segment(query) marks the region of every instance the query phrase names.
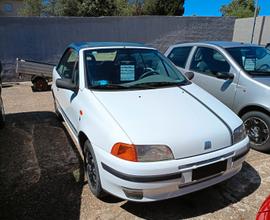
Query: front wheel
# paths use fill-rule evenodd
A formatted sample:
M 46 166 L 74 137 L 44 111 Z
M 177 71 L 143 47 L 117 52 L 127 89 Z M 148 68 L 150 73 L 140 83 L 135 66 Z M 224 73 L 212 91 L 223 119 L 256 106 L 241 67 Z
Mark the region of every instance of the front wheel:
M 250 139 L 250 144 L 252 148 L 256 150 L 265 152 L 266 151 L 270 151 L 270 117 L 266 114 L 262 112 L 256 111 L 250 111 L 252 112 L 248 112 L 242 116 L 242 120 L 244 121 L 245 128 L 246 126 L 247 133 Z
M 89 141 L 87 140 L 84 145 L 84 163 L 85 173 L 87 177 L 88 181 L 88 184 L 91 191 L 97 198 L 101 198 L 105 196 L 105 194 L 102 188 L 100 178 L 97 161 L 92 147 Z

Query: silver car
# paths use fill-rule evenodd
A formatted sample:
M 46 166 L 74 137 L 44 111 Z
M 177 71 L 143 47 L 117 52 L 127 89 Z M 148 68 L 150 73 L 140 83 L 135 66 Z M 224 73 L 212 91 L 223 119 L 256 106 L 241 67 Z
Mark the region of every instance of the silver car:
M 192 81 L 216 97 L 230 108 L 242 118 L 246 127 L 250 140 L 252 148 L 262 151 L 270 151 L 270 140 L 269 136 L 270 124 L 270 51 L 257 45 L 232 42 L 198 42 L 196 43 L 183 43 L 171 46 L 164 54 L 184 73 L 192 77 Z

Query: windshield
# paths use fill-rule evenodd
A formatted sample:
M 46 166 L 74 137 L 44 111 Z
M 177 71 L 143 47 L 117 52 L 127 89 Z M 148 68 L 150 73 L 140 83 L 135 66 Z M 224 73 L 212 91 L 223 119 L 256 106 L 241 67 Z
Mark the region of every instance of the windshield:
M 269 75 L 270 73 L 270 51 L 262 47 L 250 46 L 252 47 L 245 47 L 227 48 L 227 50 L 230 54 L 246 72 L 252 75 Z
M 123 48 L 119 49 L 108 49 L 86 50 L 84 56 L 87 76 L 89 88 L 96 89 L 128 89 L 132 88 L 137 89 L 143 89 L 156 88 L 166 86 L 184 85 L 188 82 L 186 78 L 162 55 L 157 50 L 143 49 L 132 49 Z

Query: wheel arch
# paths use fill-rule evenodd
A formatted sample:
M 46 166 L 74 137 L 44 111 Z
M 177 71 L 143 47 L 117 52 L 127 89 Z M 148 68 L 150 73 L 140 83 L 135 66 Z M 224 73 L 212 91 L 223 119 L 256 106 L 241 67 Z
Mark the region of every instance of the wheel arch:
M 78 140 L 80 147 L 83 153 L 84 148 L 83 150 L 85 142 L 88 140 L 90 143 L 91 145 L 91 142 L 87 135 L 84 133 L 86 132 L 80 131 L 78 135 Z
M 253 111 L 257 111 L 267 114 L 269 116 L 270 116 L 270 112 L 269 109 L 268 111 L 266 107 L 255 105 L 248 105 L 250 106 L 246 106 L 243 108 L 238 112 L 238 116 L 241 117 L 248 112 Z

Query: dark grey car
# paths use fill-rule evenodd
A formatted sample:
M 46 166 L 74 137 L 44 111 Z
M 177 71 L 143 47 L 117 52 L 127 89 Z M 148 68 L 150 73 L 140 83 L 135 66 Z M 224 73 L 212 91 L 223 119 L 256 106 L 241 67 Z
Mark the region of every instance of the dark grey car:
M 270 149 L 270 59 L 270 50 L 253 44 L 246 44 L 234 42 L 200 42 L 196 43 L 184 43 L 171 46 L 164 54 L 183 72 L 193 72 L 194 74 L 192 81 L 216 97 L 230 108 L 242 118 L 246 127 L 251 143 L 251 147 L 261 151 L 269 151 Z
M 1 60 L 0 62 L 0 128 L 3 128 L 4 127 L 5 117 L 4 108 L 1 93 L 2 95 L 2 78 L 1 80 L 2 67 Z

